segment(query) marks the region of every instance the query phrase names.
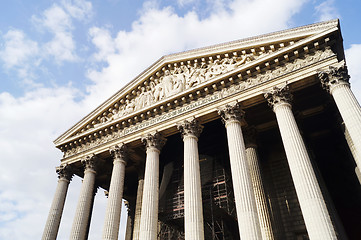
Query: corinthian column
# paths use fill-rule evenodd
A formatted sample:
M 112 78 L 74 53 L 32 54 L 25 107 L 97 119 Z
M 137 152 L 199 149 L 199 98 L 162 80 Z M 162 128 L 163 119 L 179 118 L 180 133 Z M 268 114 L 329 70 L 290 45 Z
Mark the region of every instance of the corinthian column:
M 113 158 L 113 167 L 110 185 L 107 205 L 102 239 L 113 240 L 118 239 L 119 228 L 121 212 L 125 172 L 126 160 L 125 152 L 127 147 L 123 144 L 120 145 L 117 145 L 111 148 L 110 152 Z
M 95 155 L 87 157 L 81 161 L 85 168 L 84 172 L 84 176 L 79 198 L 75 216 L 73 223 L 71 232 L 70 239 L 75 240 L 82 240 L 86 238 L 87 232 L 87 228 L 90 221 L 90 215 L 92 210 L 94 193 L 94 187 L 96 172 L 96 159 Z
M 142 202 L 141 219 L 140 231 L 140 235 L 139 239 L 144 240 L 157 240 L 158 209 L 159 189 L 159 157 L 160 151 L 164 144 L 165 144 L 166 140 L 160 133 L 156 132 L 157 133 L 145 135 L 142 139 L 146 146 L 146 160 L 144 182 Z
M 344 122 L 353 144 L 354 149 L 351 149 L 356 156 L 355 159 L 358 169 L 361 169 L 361 107 L 350 88 L 349 80 L 350 76 L 348 74 L 347 68 L 344 62 L 342 60 L 337 67 L 332 67 L 331 65 L 327 71 L 322 71 L 318 72 L 318 75 L 323 87 L 330 93 L 333 97 Z
M 197 145 L 198 138 L 203 128 L 196 119 L 189 121 L 186 120 L 177 126 L 182 134 L 184 145 L 184 213 L 185 215 L 184 219 L 185 239 L 199 240 L 203 240 L 204 238 L 203 216 L 201 183 L 200 172 L 198 148 L 198 143 Z
M 43 234 L 42 239 L 45 240 L 54 240 L 56 239 L 63 211 L 65 201 L 69 184 L 73 175 L 70 165 L 62 165 L 58 167 L 57 166 L 56 170 L 59 179 L 58 183 L 54 197 L 49 213 L 48 217 Z
M 236 104 L 226 106 L 218 111 L 226 128 L 230 159 L 231 172 L 235 198 L 237 216 L 240 235 L 241 239 L 257 240 L 261 239 L 261 234 L 254 192 L 248 164 L 246 154 L 241 125 L 241 120 L 245 114 L 240 108 L 240 103 L 234 103 Z
M 306 148 L 292 112 L 290 102 L 292 98 L 291 94 L 289 93 L 288 86 L 285 86 L 281 88 L 275 87 L 264 95 L 275 112 L 281 135 L 284 147 L 289 165 L 295 188 L 308 233 L 311 240 L 319 240 L 323 239 L 326 240 L 337 239 L 335 231 L 333 226 L 321 191 L 316 177 Z
M 246 129 L 245 134 L 245 140 L 246 154 L 253 186 L 253 192 L 254 190 L 256 204 L 261 231 L 262 237 L 263 240 L 273 240 L 274 238 L 271 221 L 270 215 L 264 190 L 257 151 L 256 136 L 256 129 L 252 127 Z

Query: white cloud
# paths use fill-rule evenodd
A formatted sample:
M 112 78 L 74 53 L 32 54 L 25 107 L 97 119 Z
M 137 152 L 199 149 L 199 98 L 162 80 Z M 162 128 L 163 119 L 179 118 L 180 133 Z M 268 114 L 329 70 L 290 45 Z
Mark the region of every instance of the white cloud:
M 352 44 L 350 48 L 345 51 L 346 59 L 349 72 L 349 73 L 351 77 L 350 81 L 351 85 L 351 88 L 359 102 L 360 104 L 361 102 L 361 67 L 360 69 L 361 63 L 361 44 Z
M 0 57 L 4 64 L 6 68 L 19 67 L 31 59 L 33 56 L 38 54 L 39 49 L 37 43 L 27 38 L 22 30 L 12 29 L 7 32 L 3 37 L 4 43 L 4 47 L 0 53 Z
M 3 42 L 3 46 L 0 50 L 0 59 L 3 63 L 3 68 L 7 71 L 11 70 L 15 70 L 19 78 L 23 79 L 22 82 L 25 85 L 33 87 L 39 86 L 32 81 L 33 77 L 34 77 L 33 72 L 31 69 L 33 67 L 38 66 L 40 60 L 38 59 L 39 49 L 38 43 L 27 38 L 24 32 L 20 30 L 16 29 L 11 29 L 6 33 L 2 36 Z
M 76 45 L 71 32 L 73 28 L 72 20 L 70 15 L 61 7 L 55 4 L 53 6 L 45 10 L 40 18 L 33 15 L 33 21 L 38 27 L 50 32 L 53 36 L 52 40 L 45 44 L 45 55 L 53 56 L 55 60 L 59 63 L 63 61 L 76 61 L 78 58 L 75 52 L 76 50 Z
M 76 18 L 80 20 L 86 20 L 90 18 L 93 15 L 92 10 L 92 3 L 88 1 L 80 0 L 63 0 L 62 3 L 62 4 L 68 13 L 74 18 Z
M 337 18 L 340 18 L 340 16 L 335 5 L 335 4 L 334 0 L 327 0 L 315 7 L 316 13 L 316 14 L 320 16 L 318 17 L 319 21 L 325 21 Z
M 92 27 L 89 31 L 89 35 L 93 44 L 95 45 L 98 50 L 98 52 L 93 55 L 94 59 L 97 61 L 106 61 L 108 57 L 115 53 L 115 45 L 113 39 L 109 30 L 96 27 Z
M 92 15 L 92 6 L 91 2 L 80 0 L 63 0 L 62 5 L 54 4 L 43 12 L 40 17 L 38 16 L 33 16 L 32 19 L 37 28 L 43 31 L 49 32 L 54 37 L 48 42 L 44 44 L 45 52 L 43 57 L 50 56 L 54 57 L 55 61 L 60 64 L 64 61 L 68 61 L 73 62 L 79 60 L 79 58 L 76 53 L 76 43 L 72 33 L 74 29 L 73 19 L 84 20 L 89 19 Z
M 3 67 L 6 71 L 15 70 L 23 85 L 32 88 L 43 86 L 34 80 L 37 78 L 36 71 L 44 68 L 40 65 L 51 55 L 56 63 L 60 64 L 65 61 L 73 62 L 80 60 L 76 53 L 76 44 L 72 32 L 74 29 L 73 22 L 73 18 L 83 20 L 92 15 L 92 3 L 81 0 L 64 0 L 62 3 L 64 7 L 54 4 L 43 12 L 40 16 L 32 16 L 32 23 L 40 30 L 51 34 L 53 38 L 49 41 L 44 43 L 34 41 L 27 36 L 23 30 L 15 29 L 11 29 L 1 36 L 0 49 L 0 57 Z

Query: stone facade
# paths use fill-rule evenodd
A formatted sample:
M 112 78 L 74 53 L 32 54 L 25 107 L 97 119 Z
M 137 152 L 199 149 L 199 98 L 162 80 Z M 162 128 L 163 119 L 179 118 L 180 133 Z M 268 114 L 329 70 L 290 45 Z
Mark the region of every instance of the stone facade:
M 102 239 L 118 239 L 120 220 L 122 199 L 126 199 L 128 207 L 127 239 L 314 239 L 361 239 L 357 224 L 361 215 L 361 197 L 354 191 L 360 186 L 353 168 L 360 169 L 361 137 L 361 108 L 351 90 L 344 57 L 338 19 L 251 38 L 166 56 L 155 63 L 99 107 L 55 140 L 55 144 L 64 154 L 59 171 L 59 182 L 42 239 L 56 239 L 69 182 L 73 174 L 84 177 L 70 239 L 87 239 L 94 195 L 98 186 L 109 191 Z M 347 197 L 354 197 L 354 201 L 346 201 Z M 337 170 L 342 168 L 345 172 L 338 174 Z M 353 214 L 346 209 L 353 206 Z M 336 194 L 341 191 L 345 199 Z M 338 146 L 327 150 L 327 146 Z

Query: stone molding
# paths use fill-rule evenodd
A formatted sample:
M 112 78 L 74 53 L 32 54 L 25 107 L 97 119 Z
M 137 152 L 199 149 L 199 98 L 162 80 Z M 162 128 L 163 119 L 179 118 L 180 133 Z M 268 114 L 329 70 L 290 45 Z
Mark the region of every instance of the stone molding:
M 177 128 L 181 133 L 183 139 L 188 136 L 192 135 L 196 137 L 197 138 L 199 137 L 203 129 L 203 127 L 196 118 L 194 118 L 190 120 L 185 120 L 177 125 Z
M 149 133 L 142 137 L 141 140 L 143 142 L 147 149 L 152 148 L 156 148 L 159 152 L 165 144 L 167 140 L 161 133 L 157 132 L 153 133 Z
M 342 61 L 336 66 L 329 66 L 328 70 L 323 71 L 321 70 L 318 71 L 318 76 L 320 80 L 322 87 L 329 92 L 331 92 L 334 87 L 340 84 L 349 84 L 349 81 L 350 77 L 348 74 L 348 70 L 346 65 L 344 61 Z
M 58 175 L 59 180 L 62 179 L 64 179 L 68 181 L 72 181 L 71 180 L 73 176 L 73 172 L 72 168 L 69 164 L 66 164 L 62 165 L 58 166 L 60 167 L 56 167 L 56 172 Z
M 293 97 L 289 90 L 289 86 L 286 84 L 282 86 L 276 86 L 270 89 L 264 93 L 264 96 L 268 102 L 269 106 L 273 109 L 282 104 L 291 104 Z
M 218 113 L 221 117 L 223 123 L 226 124 L 231 121 L 236 121 L 241 122 L 244 118 L 245 113 L 241 108 L 241 104 L 238 102 L 237 102 L 233 104 L 228 104 L 226 105 L 222 108 L 218 110 Z
M 124 121 L 112 126 L 91 133 L 60 147 L 64 154 L 63 158 L 66 158 L 119 139 L 126 135 L 139 131 L 153 124 L 173 118 L 192 110 L 199 106 L 203 106 L 203 102 L 205 98 L 199 96 L 201 103 L 197 105 L 196 99 L 197 95 L 192 97 L 195 103 L 183 104 L 183 106 L 173 106 L 174 110 L 169 110 L 160 116 L 149 117 L 149 120 L 140 119 L 136 120 L 137 117 L 128 120 L 133 123 L 132 127 L 122 127 Z M 220 87 L 216 89 L 202 89 L 207 92 L 207 97 L 211 99 L 204 104 L 209 104 L 232 95 L 260 85 L 272 80 L 303 68 L 333 56 L 336 56 L 329 47 L 323 50 L 318 50 L 314 52 L 310 52 L 303 57 L 298 58 L 292 61 L 276 67 L 272 70 L 270 69 L 253 76 L 245 76 L 238 80 L 232 79 L 235 81 L 224 87 Z M 165 120 L 161 120 L 162 117 Z

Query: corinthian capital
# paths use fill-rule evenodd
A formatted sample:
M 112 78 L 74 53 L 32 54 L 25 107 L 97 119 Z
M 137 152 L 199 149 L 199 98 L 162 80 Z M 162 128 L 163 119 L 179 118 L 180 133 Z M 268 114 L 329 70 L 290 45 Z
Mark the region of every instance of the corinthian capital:
M 85 170 L 91 170 L 96 171 L 97 159 L 96 155 L 92 154 L 92 155 L 86 157 L 85 159 L 81 160 L 81 162 L 83 165 Z
M 163 137 L 161 133 L 157 132 L 156 132 L 152 134 L 150 134 L 150 133 L 142 137 L 141 141 L 144 143 L 147 148 L 153 147 L 159 150 L 160 151 L 166 142 L 166 138 Z
M 220 115 L 223 122 L 225 124 L 230 121 L 236 121 L 241 122 L 244 117 L 244 111 L 242 110 L 239 102 L 237 102 L 233 104 L 228 104 L 218 110 L 218 114 Z
M 185 136 L 192 135 L 198 138 L 200 135 L 203 129 L 203 127 L 196 118 L 192 118 L 194 119 L 190 120 L 191 121 L 185 120 L 177 125 L 178 130 L 181 132 L 183 139 Z
M 268 102 L 269 106 L 273 108 L 274 110 L 278 105 L 283 104 L 290 104 L 292 100 L 293 97 L 289 90 L 289 86 L 287 85 L 286 85 L 278 87 L 276 86 L 270 89 L 264 93 L 264 96 Z
M 127 147 L 124 143 L 120 143 L 122 144 L 116 145 L 114 146 L 109 149 L 109 151 L 113 158 L 113 161 L 120 159 L 125 162 L 127 157 Z
M 58 167 L 56 167 L 56 173 L 58 174 L 58 178 L 61 179 L 67 179 L 65 180 L 71 181 L 73 174 L 72 167 L 71 169 L 70 165 L 66 164 L 65 165 L 61 165 Z
M 346 64 L 342 60 L 338 65 L 334 66 L 329 66 L 329 69 L 325 71 L 318 71 L 318 76 L 322 85 L 322 86 L 325 90 L 329 91 L 335 86 L 339 84 L 348 84 L 350 76 L 349 77 L 348 72 Z

